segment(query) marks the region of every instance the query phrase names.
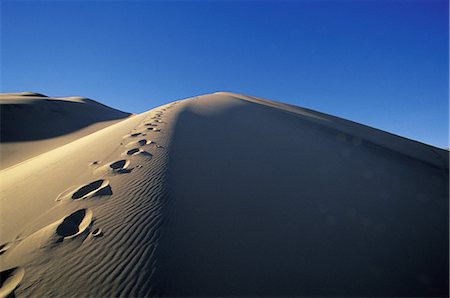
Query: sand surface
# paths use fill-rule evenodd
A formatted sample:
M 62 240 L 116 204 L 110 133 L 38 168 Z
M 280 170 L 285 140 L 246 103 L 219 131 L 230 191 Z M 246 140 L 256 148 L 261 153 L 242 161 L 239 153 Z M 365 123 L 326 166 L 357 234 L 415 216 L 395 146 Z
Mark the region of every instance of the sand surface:
M 375 129 L 328 115 L 272 101 L 230 93 L 221 92 L 181 100 L 111 124 L 95 132 L 85 135 L 0 171 L 0 269 L 2 273 L 0 296 L 12 292 L 19 297 L 65 296 L 126 297 L 164 296 L 448 296 L 449 207 L 448 152 Z M 71 132 L 47 138 L 51 140 L 75 133 Z

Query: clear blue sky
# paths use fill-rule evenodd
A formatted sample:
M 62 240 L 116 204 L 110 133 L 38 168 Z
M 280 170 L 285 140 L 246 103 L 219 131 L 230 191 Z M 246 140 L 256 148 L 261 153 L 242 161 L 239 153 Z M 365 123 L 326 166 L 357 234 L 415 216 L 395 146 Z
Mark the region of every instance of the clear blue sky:
M 1 5 L 1 92 L 35 91 L 52 96 L 79 95 L 89 97 L 116 108 L 137 113 L 177 99 L 218 91 L 229 91 L 273 99 L 335 115 L 440 147 L 448 147 L 449 78 L 448 67 L 448 0 L 409 1 L 405 0 L 339 1 L 184 1 L 180 2 L 156 1 L 21 1 L 2 0 Z

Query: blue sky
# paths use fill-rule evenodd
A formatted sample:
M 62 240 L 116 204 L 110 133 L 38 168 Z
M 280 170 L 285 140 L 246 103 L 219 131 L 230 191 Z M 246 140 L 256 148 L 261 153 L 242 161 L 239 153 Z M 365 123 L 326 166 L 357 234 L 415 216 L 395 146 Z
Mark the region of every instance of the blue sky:
M 331 114 L 368 125 L 439 147 L 448 147 L 449 78 L 448 69 L 448 0 L 409 1 L 405 0 L 299 1 L 39 1 L 20 1 L 2 0 L 1 8 L 1 92 L 35 91 L 52 96 L 85 96 L 122 110 L 138 113 L 177 99 L 218 91 L 231 91 L 285 102 Z

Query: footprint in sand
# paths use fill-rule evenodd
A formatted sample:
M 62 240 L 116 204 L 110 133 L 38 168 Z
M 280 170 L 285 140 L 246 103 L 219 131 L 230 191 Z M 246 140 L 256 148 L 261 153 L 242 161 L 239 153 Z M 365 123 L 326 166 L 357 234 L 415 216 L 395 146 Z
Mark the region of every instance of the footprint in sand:
M 131 171 L 127 169 L 130 164 L 130 161 L 125 159 L 121 159 L 121 160 L 116 161 L 109 164 L 109 168 L 114 172 L 119 173 L 128 173 Z
M 101 162 L 102 161 L 97 160 L 92 162 L 88 165 L 91 166 L 99 165 Z
M 156 123 L 146 123 L 143 125 L 147 126 L 151 126 L 155 127 L 158 126 Z
M 92 222 L 93 212 L 89 209 L 81 209 L 65 217 L 56 229 L 56 234 L 64 239 L 70 239 L 75 237 L 81 234 L 89 228 Z
M 129 155 L 133 155 L 139 152 L 140 149 L 136 148 L 134 148 L 132 149 L 127 151 L 126 154 Z
M 0 255 L 3 255 L 10 247 L 11 246 L 10 243 L 6 243 L 2 245 L 0 245 Z
M 152 127 L 147 127 L 146 130 L 149 131 L 153 131 L 156 129 Z
M 138 133 L 132 133 L 124 136 L 123 138 L 133 138 L 144 135 L 140 132 L 136 132 Z
M 150 140 L 142 139 L 140 140 L 135 142 L 131 142 L 126 145 L 126 147 L 130 147 L 143 146 L 153 144 L 154 142 Z
M 25 271 L 23 267 L 17 267 L 3 271 L 0 272 L 0 297 L 16 297 L 13 293 L 15 289 L 19 286 L 22 280 L 25 273 Z
M 102 229 L 98 228 L 97 228 L 93 230 L 91 234 L 94 237 L 99 237 L 103 236 L 103 234 Z
M 148 131 L 158 132 L 162 130 L 154 127 L 148 127 L 147 130 Z
M 98 196 L 104 196 L 112 194 L 112 190 L 109 184 L 109 180 L 104 179 L 100 179 L 80 187 L 76 189 L 70 188 L 62 193 L 57 197 L 56 201 L 61 201 L 67 199 L 78 200 L 82 200 Z
M 144 146 L 148 144 L 148 141 L 144 139 L 140 140 L 135 143 L 140 146 Z
M 128 168 L 130 164 L 130 160 L 123 159 L 111 163 L 97 169 L 95 173 L 100 173 L 112 175 L 119 174 L 129 173 L 133 170 L 129 168 Z
M 44 227 L 25 238 L 21 241 L 9 252 L 7 260 L 11 263 L 20 264 L 26 264 L 33 260 L 38 260 L 40 256 L 40 251 L 53 247 L 66 240 L 74 238 L 86 233 L 89 231 L 93 220 L 93 213 L 91 209 L 80 209 Z
M 149 145 L 155 143 L 151 140 L 141 140 L 137 143 L 141 146 Z
M 157 148 L 164 148 L 164 147 L 156 143 L 155 141 L 151 140 L 147 140 L 143 139 L 136 142 L 131 142 L 126 145 L 127 148 L 139 149 L 136 147 L 141 146 L 139 147 L 147 146 L 149 145 L 154 146 Z M 136 152 L 136 150 L 132 151 L 135 152 Z
M 81 187 L 72 194 L 71 198 L 74 200 L 79 200 L 102 195 L 111 195 L 112 193 L 111 187 L 109 185 L 109 181 L 107 180 L 100 179 Z
M 153 157 L 151 156 L 153 155 L 148 152 L 138 148 L 134 148 L 129 150 L 126 152 L 126 155 L 134 156 L 139 155 L 145 156 L 149 158 Z

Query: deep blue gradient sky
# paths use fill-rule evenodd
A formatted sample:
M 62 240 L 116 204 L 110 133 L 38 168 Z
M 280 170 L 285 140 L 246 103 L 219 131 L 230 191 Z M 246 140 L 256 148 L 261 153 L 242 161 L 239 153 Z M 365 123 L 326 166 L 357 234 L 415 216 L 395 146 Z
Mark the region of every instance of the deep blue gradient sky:
M 448 147 L 449 78 L 448 69 L 448 0 L 405 1 L 401 0 L 355 1 L 221 1 L 19 1 L 3 0 L 1 6 L 1 92 L 35 91 L 52 96 L 79 95 L 89 97 L 121 110 L 138 113 L 174 100 L 217 91 L 231 91 L 285 102 L 331 114 L 440 147 Z

